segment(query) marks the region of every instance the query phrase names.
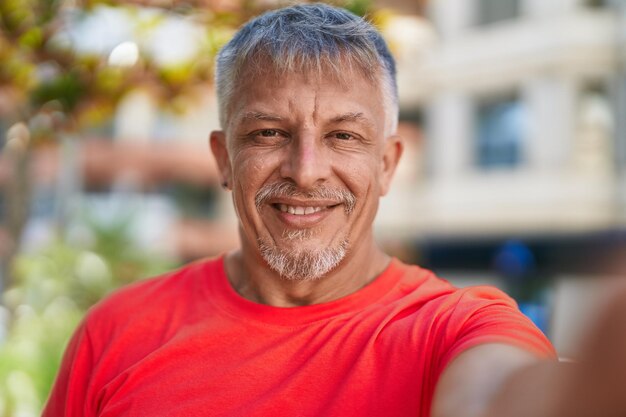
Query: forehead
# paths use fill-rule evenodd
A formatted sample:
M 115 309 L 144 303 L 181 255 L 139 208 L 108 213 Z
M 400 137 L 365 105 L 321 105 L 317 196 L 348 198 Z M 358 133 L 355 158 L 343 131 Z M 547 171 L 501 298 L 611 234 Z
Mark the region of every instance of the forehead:
M 287 72 L 263 71 L 252 76 L 243 77 L 233 96 L 230 121 L 237 125 L 254 113 L 280 116 L 280 118 L 313 118 L 320 122 L 326 119 L 335 119 L 340 115 L 358 114 L 372 124 L 377 124 L 377 119 L 384 119 L 382 92 L 379 83 L 374 82 L 360 72 L 347 68 L 341 73 L 341 77 L 310 72 Z

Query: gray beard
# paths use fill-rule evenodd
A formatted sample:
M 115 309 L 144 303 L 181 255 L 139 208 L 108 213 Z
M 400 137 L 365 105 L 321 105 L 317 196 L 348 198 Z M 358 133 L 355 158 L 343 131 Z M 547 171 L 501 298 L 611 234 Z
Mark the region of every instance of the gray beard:
M 343 260 L 346 255 L 349 244 L 348 240 L 344 239 L 340 244 L 335 247 L 331 247 L 314 251 L 297 248 L 297 240 L 301 240 L 301 235 L 294 239 L 294 248 L 287 250 L 282 250 L 260 239 L 258 243 L 261 255 L 271 269 L 278 273 L 283 278 L 289 280 L 294 280 L 309 281 L 318 279 L 324 276 L 332 270 Z
M 299 244 L 309 239 L 318 231 L 314 229 L 298 229 L 283 231 L 283 238 L 287 243 L 291 243 L 291 248 L 287 250 L 280 250 L 271 240 L 259 239 L 258 246 L 262 257 L 273 271 L 277 272 L 283 279 L 294 280 L 315 280 L 321 278 L 335 268 L 345 258 L 349 245 L 347 237 L 336 246 L 317 250 L 302 249 Z M 340 188 L 320 187 L 308 190 L 301 190 L 290 182 L 279 182 L 263 186 L 255 195 L 255 203 L 258 210 L 271 198 L 282 197 L 302 197 L 308 199 L 330 200 L 343 203 L 345 214 L 351 213 L 356 203 L 356 198 L 348 189 Z

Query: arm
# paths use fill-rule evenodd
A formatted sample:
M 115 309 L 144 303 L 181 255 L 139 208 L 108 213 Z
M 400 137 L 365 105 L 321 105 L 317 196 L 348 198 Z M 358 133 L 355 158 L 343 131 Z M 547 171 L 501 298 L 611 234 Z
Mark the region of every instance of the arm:
M 484 417 L 488 416 L 509 417 L 526 416 L 540 417 L 545 416 L 554 405 L 554 371 L 559 365 L 555 362 L 539 359 L 534 355 L 519 348 L 503 344 L 485 344 L 473 348 L 459 355 L 444 371 L 437 386 L 433 403 L 432 417 Z M 525 383 L 529 378 L 533 383 Z
M 574 365 L 542 360 L 521 349 L 501 344 L 485 344 L 467 350 L 454 359 L 442 374 L 437 386 L 433 402 L 432 417 L 586 417 L 590 416 L 619 417 L 626 415 L 626 291 L 612 302 L 592 328 L 581 348 L 580 361 Z

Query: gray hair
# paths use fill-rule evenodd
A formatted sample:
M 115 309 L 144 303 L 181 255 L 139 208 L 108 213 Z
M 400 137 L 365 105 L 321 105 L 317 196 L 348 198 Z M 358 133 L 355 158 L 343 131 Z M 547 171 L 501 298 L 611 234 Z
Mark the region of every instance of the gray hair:
M 391 133 L 396 131 L 398 115 L 398 101 L 395 63 L 384 40 L 378 31 L 367 21 L 347 11 L 324 4 L 317 3 L 297 5 L 266 13 L 245 24 L 220 51 L 217 58 L 216 81 L 220 122 L 225 130 L 238 84 L 244 76 L 256 76 L 270 72 L 278 75 L 292 72 L 311 73 L 326 79 L 332 77 L 340 81 L 349 82 L 345 69 L 356 69 L 369 80 L 380 85 L 387 114 L 386 128 Z

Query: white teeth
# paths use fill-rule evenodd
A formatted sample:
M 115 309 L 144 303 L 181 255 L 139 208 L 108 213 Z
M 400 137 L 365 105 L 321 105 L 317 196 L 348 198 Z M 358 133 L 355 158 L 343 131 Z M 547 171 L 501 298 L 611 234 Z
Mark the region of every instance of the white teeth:
M 313 207 L 309 206 L 305 207 L 301 206 L 291 206 L 284 204 L 279 204 L 278 209 L 282 212 L 288 213 L 296 215 L 306 215 L 315 213 L 321 211 L 323 207 L 316 206 L 318 207 Z

